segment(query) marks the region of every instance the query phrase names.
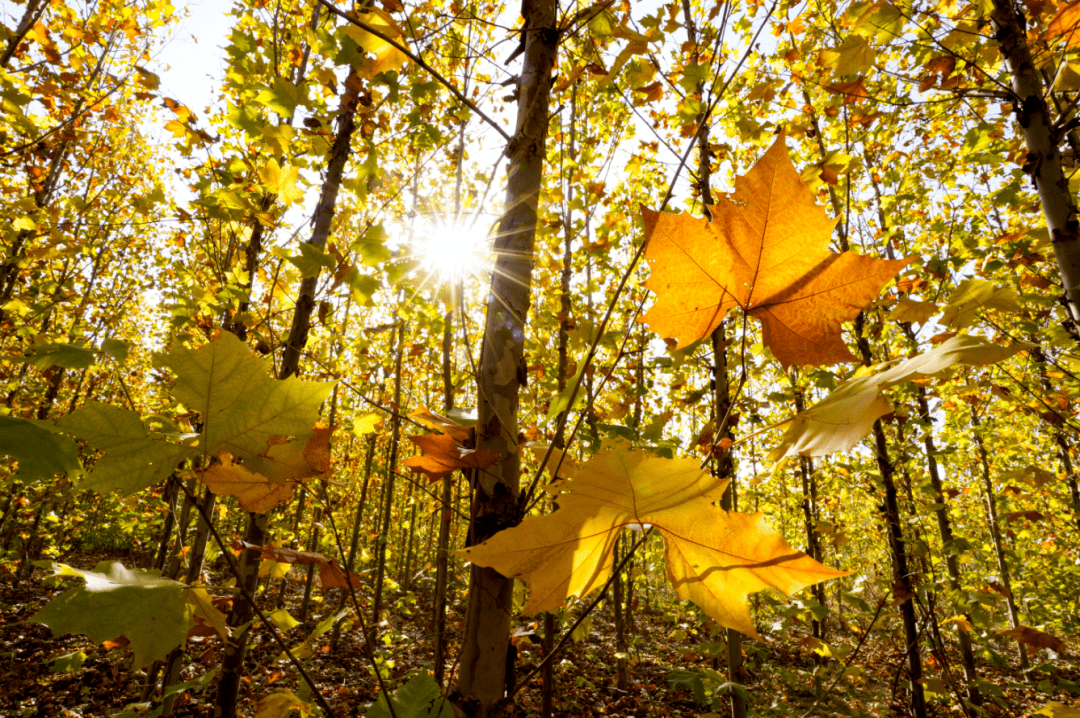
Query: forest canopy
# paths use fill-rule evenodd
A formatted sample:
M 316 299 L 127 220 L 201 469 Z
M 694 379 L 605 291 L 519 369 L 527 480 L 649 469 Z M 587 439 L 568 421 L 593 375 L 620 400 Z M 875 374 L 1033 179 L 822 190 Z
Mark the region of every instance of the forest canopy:
M 0 7 L 0 568 L 0 713 L 27 716 L 543 716 L 1080 716 L 1080 480 L 1077 476 L 1080 385 L 1080 2 L 997 0 L 677 1 L 249 0 L 204 4 L 151 0 L 15 0 Z M 212 28 L 200 45 L 189 28 Z

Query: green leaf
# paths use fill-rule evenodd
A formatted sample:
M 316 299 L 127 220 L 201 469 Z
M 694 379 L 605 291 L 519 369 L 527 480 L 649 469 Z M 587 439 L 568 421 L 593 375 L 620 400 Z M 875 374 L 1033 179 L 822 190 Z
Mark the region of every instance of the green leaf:
M 130 352 L 130 345 L 125 341 L 109 338 L 102 342 L 101 350 L 106 354 L 114 359 L 118 362 L 125 362 Z
M 390 252 L 385 246 L 387 235 L 382 225 L 373 225 L 367 229 L 363 235 L 352 243 L 352 250 L 360 253 L 364 263 L 370 266 L 377 267 L 391 258 Z
M 257 96 L 256 101 L 268 107 L 279 115 L 287 117 L 292 115 L 296 107 L 304 101 L 303 87 L 295 85 L 282 77 L 276 77 L 272 87 L 264 90 Z
M 335 270 L 336 264 L 335 258 L 320 248 L 303 241 L 300 245 L 300 255 L 288 257 L 288 261 L 300 271 L 303 278 L 315 277 L 324 269 L 331 271 Z
M 104 453 L 86 479 L 79 483 L 80 490 L 90 489 L 104 494 L 117 489 L 127 496 L 166 479 L 183 460 L 195 453 L 191 447 L 151 438 L 139 415 L 135 412 L 118 408 L 107 404 L 91 401 L 56 422 L 58 428 L 78 438 L 86 440 L 90 445 Z
M 453 718 L 454 713 L 448 700 L 444 700 L 439 686 L 431 675 L 424 671 L 414 676 L 403 686 L 396 691 L 391 700 L 396 718 Z M 392 718 L 385 694 L 380 694 L 378 700 L 367 709 L 366 718 Z
M 25 481 L 30 482 L 50 479 L 57 474 L 67 473 L 71 478 L 82 474 L 83 470 L 77 457 L 77 446 L 69 438 L 55 434 L 27 420 L 4 416 L 0 416 L 0 455 L 10 456 L 18 461 L 19 476 Z
M 20 360 L 44 370 L 55 366 L 67 369 L 87 369 L 95 362 L 97 352 L 93 349 L 74 344 L 50 343 L 34 345 L 32 354 Z
M 84 571 L 62 564 L 35 562 L 39 566 L 56 568 L 56 575 L 81 577 L 86 585 L 69 589 L 54 599 L 30 618 L 31 622 L 45 623 L 56 635 L 71 633 L 83 634 L 98 643 L 124 635 L 128 638 L 134 653 L 134 666 L 138 668 L 165 658 L 172 649 L 184 644 L 189 630 L 194 623 L 194 607 L 185 599 L 186 584 L 161 577 L 159 571 L 132 570 L 115 561 L 102 561 L 90 571 Z
M 51 659 L 48 663 L 53 671 L 66 673 L 78 671 L 89 656 L 83 651 L 78 651 L 72 653 L 64 654 Z
M 170 352 L 161 359 L 177 376 L 172 395 L 187 407 L 200 413 L 203 418 L 204 450 L 211 455 L 226 452 L 234 457 L 253 461 L 268 450 L 270 437 L 290 436 L 308 437 L 319 417 L 319 408 L 330 392 L 333 382 L 310 382 L 291 377 L 285 380 L 274 379 L 268 373 L 269 363 L 259 358 L 240 340 L 227 332 L 198 349 L 188 349 L 175 340 Z

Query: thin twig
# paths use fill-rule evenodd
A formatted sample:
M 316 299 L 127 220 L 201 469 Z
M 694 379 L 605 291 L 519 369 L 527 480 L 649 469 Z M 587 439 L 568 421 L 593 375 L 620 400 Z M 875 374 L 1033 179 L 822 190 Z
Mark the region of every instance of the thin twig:
M 421 58 L 406 47 L 386 34 L 343 12 L 327 0 L 317 0 L 321 5 L 325 7 L 333 14 L 356 26 L 388 43 L 430 74 L 435 79 L 452 93 L 455 98 L 475 113 L 502 136 L 509 143 L 512 137 L 490 117 L 481 110 L 448 80 Z
M 236 586 L 244 598 L 252 607 L 260 620 L 268 630 L 274 640 L 297 669 L 312 691 L 316 701 L 328 717 L 332 718 L 336 715 L 302 664 L 294 655 L 277 629 L 258 606 L 252 595 L 244 585 L 242 575 L 229 548 L 225 544 L 220 534 L 200 501 L 194 496 L 182 482 L 177 482 L 190 502 L 194 505 L 216 541 L 222 554 L 226 559 L 230 569 L 236 579 Z
M 872 620 L 861 637 L 856 647 L 843 665 L 842 669 L 834 679 L 809 708 L 800 718 L 808 718 L 820 703 L 831 691 L 844 675 L 847 669 L 858 655 L 859 651 L 864 644 L 877 620 L 891 592 L 891 590 L 880 600 Z

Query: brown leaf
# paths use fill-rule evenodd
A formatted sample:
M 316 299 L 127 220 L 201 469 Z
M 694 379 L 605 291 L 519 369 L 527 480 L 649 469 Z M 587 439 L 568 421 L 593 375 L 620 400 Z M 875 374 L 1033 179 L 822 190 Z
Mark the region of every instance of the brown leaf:
M 739 307 L 762 322 L 764 342 L 783 366 L 857 361 L 842 340 L 840 323 L 853 319 L 910 260 L 881 260 L 848 252 L 834 255 L 828 248 L 836 220 L 827 216 L 792 165 L 782 134 L 747 175 L 735 178 L 735 193 L 723 196 L 712 210 L 712 221 L 643 209 L 647 244 L 645 256 L 653 271 L 644 285 L 656 293 L 658 299 L 642 320 L 662 337 L 678 337 L 680 349 L 710 334 L 732 308 Z
M 1025 626 L 1020 626 L 1015 628 L 998 631 L 996 634 L 1013 638 L 1018 642 L 1036 649 L 1049 649 L 1061 655 L 1066 655 L 1068 651 L 1067 646 L 1058 638 L 1050 634 Z
M 334 559 L 317 552 L 296 550 L 277 546 L 270 544 L 263 546 L 254 545 L 245 542 L 244 547 L 258 551 L 266 558 L 279 563 L 286 563 L 298 565 L 317 565 L 320 573 L 320 580 L 324 590 L 335 587 L 347 589 L 351 578 L 352 587 L 357 588 L 361 585 L 361 577 L 357 574 L 348 572 Z
M 865 86 L 863 78 L 861 77 L 853 81 L 839 83 L 826 87 L 829 91 L 846 96 L 842 105 L 848 105 L 870 97 L 870 94 Z
M 1024 520 L 1034 522 L 1042 521 L 1046 518 L 1042 513 L 1032 510 L 1026 511 L 1019 511 L 1006 514 L 1006 522 L 1011 523 L 1015 521 Z
M 644 96 L 644 102 L 649 103 L 661 100 L 664 94 L 662 83 L 659 80 L 650 84 L 633 90 L 633 92 Z
M 264 513 L 274 507 L 286 503 L 292 499 L 294 487 L 299 484 L 295 481 L 286 481 L 282 483 L 273 483 L 267 477 L 250 471 L 242 465 L 234 463 L 231 457 L 224 455 L 221 463 L 212 464 L 204 473 L 202 477 L 208 488 L 216 494 L 237 497 L 243 510 L 259 513 Z
M 304 447 L 303 452 L 303 457 L 314 470 L 321 473 L 329 473 L 331 466 L 331 456 L 330 439 L 333 433 L 333 427 L 327 428 L 316 428 Z
M 409 436 L 410 440 L 421 449 L 423 454 L 406 459 L 403 463 L 413 471 L 425 474 L 433 481 L 441 479 L 459 469 L 482 469 L 497 462 L 499 457 L 490 451 L 465 448 L 451 436 L 447 434 L 429 434 L 431 435 Z

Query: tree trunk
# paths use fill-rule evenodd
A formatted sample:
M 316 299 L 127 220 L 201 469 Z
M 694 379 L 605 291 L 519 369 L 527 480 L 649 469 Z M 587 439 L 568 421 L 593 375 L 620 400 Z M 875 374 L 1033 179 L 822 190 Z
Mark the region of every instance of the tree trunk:
M 980 430 L 981 422 L 973 404 L 970 410 L 973 428 L 972 433 L 979 455 L 983 481 L 983 491 L 989 529 L 1005 596 L 1010 625 L 1013 629 L 1021 626 L 1015 598 L 1012 591 L 1011 576 L 1002 540 L 987 450 Z M 1017 640 L 1018 651 L 1022 668 L 1026 671 L 1030 666 L 1029 659 L 1025 645 Z
M 436 576 L 434 610 L 435 653 L 434 660 L 434 676 L 437 683 L 443 685 L 445 674 L 446 650 L 446 613 L 450 563 L 449 559 L 450 531 L 452 515 L 453 479 L 451 475 L 446 475 L 441 482 L 441 505 L 439 509 L 439 525 L 436 561 Z M 443 408 L 448 412 L 454 408 L 454 397 L 452 377 L 452 359 L 453 313 L 451 309 L 444 314 L 444 326 L 442 346 L 442 362 L 444 395 Z M 459 152 L 459 170 L 461 153 Z
M 383 598 L 383 588 L 386 569 L 387 547 L 389 539 L 394 487 L 399 449 L 400 427 L 402 368 L 404 345 L 404 321 L 398 316 L 398 337 L 395 361 L 393 416 L 391 422 L 390 449 L 382 499 L 382 514 L 377 547 L 376 579 L 374 588 L 372 621 L 368 629 L 372 634 L 369 638 L 369 643 L 374 643 L 374 632 L 379 623 Z
M 478 448 L 496 453 L 501 460 L 486 473 L 477 473 L 469 540 L 473 545 L 520 521 L 517 502 L 520 468 L 517 422 L 519 388 L 524 379 L 523 345 L 529 305 L 539 194 L 541 188 L 549 110 L 549 96 L 559 37 L 556 18 L 556 0 L 523 0 L 524 36 L 524 60 L 518 86 L 518 112 L 514 136 L 506 148 L 509 159 L 506 200 L 495 243 L 496 260 L 486 317 L 478 385 Z M 496 714 L 495 706 L 505 693 L 513 582 L 492 569 L 472 566 L 459 688 L 479 718 Z
M 927 718 L 927 709 L 922 680 L 922 668 L 918 629 L 914 606 L 915 588 L 909 571 L 907 550 L 902 528 L 893 464 L 889 456 L 887 440 L 881 420 L 876 420 L 873 427 L 877 463 L 885 491 L 881 509 L 886 525 L 893 567 L 893 592 L 897 602 L 904 631 L 911 694 L 910 711 L 915 718 Z M 869 367 L 873 362 L 868 339 L 863 335 L 865 315 L 860 312 L 854 323 L 854 332 L 863 363 Z
M 1019 100 L 1013 102 L 1014 113 L 1021 128 L 1028 151 L 1025 169 L 1038 190 L 1044 215 L 1064 287 L 1064 301 L 1070 316 L 1069 328 L 1074 337 L 1080 337 L 1077 325 L 1080 321 L 1080 227 L 1078 220 L 1076 201 L 1069 189 L 1068 179 L 1062 169 L 1058 140 L 1060 134 L 1055 129 L 1045 97 L 1043 81 L 1028 46 L 1024 26 L 1020 21 L 1020 11 L 1011 0 L 993 0 L 991 19 L 1002 56 L 1011 74 L 1011 88 Z
M 925 387 L 916 385 L 916 396 L 920 419 L 927 424 L 924 442 L 927 458 L 927 466 L 931 484 L 938 506 L 935 511 L 944 553 L 950 587 L 954 594 L 959 594 L 962 585 L 959 564 L 959 556 L 954 544 L 954 535 L 938 464 L 935 455 L 936 449 L 932 434 L 932 418 L 926 396 Z M 974 683 L 977 679 L 971 636 L 961 629 L 958 633 L 961 655 L 961 660 L 968 686 L 968 698 L 974 702 L 980 701 L 980 695 Z

